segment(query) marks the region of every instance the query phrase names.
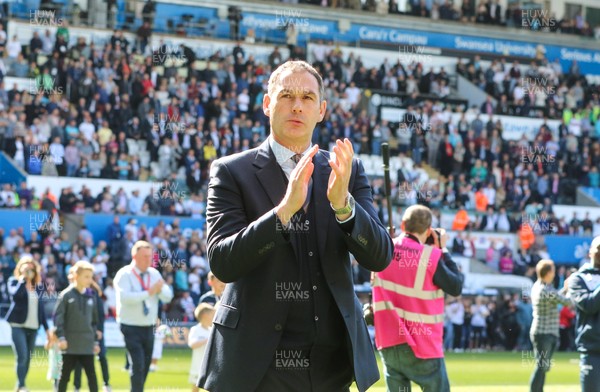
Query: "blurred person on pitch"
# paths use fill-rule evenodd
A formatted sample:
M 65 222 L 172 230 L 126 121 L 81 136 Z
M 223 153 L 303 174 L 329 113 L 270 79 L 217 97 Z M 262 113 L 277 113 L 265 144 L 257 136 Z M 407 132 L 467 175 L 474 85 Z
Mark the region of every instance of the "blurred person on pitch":
M 589 249 L 590 262 L 584 265 L 568 279 L 568 294 L 575 304 L 577 313 L 575 339 L 577 350 L 580 354 L 580 379 L 582 392 L 600 392 L 600 251 L 600 235 L 593 239 Z
M 143 392 L 145 383 L 151 363 L 154 339 L 154 328 L 158 314 L 159 300 L 166 304 L 172 300 L 173 294 L 170 288 L 164 281 L 160 273 L 152 267 L 152 245 L 145 241 L 137 241 L 131 249 L 132 262 L 118 271 L 114 279 L 114 286 L 116 291 L 117 319 L 124 337 L 129 362 L 131 366 L 130 373 L 131 392 Z
M 5 319 L 11 325 L 12 339 L 13 343 L 12 347 L 15 355 L 16 365 L 17 384 L 16 391 L 27 391 L 25 384 L 31 360 L 31 354 L 35 349 L 35 342 L 38 329 L 43 326 L 49 339 L 50 334 L 42 300 L 44 293 L 44 286 L 42 282 L 41 265 L 30 256 L 23 256 L 15 267 L 13 277 L 8 278 L 8 292 L 10 296 L 10 306 Z
M 199 303 L 208 303 L 214 306 L 220 299 L 225 288 L 225 284 L 216 277 L 212 272 L 208 272 L 207 278 L 208 284 L 211 288 L 211 290 L 203 294 L 199 299 Z
M 555 266 L 553 261 L 549 259 L 542 259 L 537 263 L 536 268 L 537 279 L 531 289 L 531 301 L 533 309 L 533 319 L 530 331 L 530 337 L 533 347 L 533 352 L 535 360 L 535 366 L 530 381 L 530 392 L 542 392 L 544 387 L 546 373 L 550 370 L 553 354 L 557 347 L 559 335 L 559 318 L 558 303 L 567 306 L 571 303 L 570 299 L 564 296 L 567 291 L 567 281 L 565 281 L 565 286 L 559 292 L 555 289 L 553 284 L 555 276 Z
M 189 382 L 193 385 L 192 392 L 198 392 L 199 388 L 196 386 L 198 379 L 201 366 L 209 335 L 213 324 L 214 308 L 210 303 L 201 303 L 195 308 L 194 315 L 198 323 L 190 328 L 188 335 L 188 345 L 192 350 L 192 358 L 189 375 Z
M 98 354 L 98 359 L 100 363 L 104 385 L 103 386 L 103 392 L 111 392 L 112 390 L 109 380 L 110 378 L 104 336 L 104 325 L 105 321 L 104 306 L 104 301 L 105 297 L 101 288 L 96 281 L 92 281 L 90 288 L 87 289 L 87 294 L 95 297 L 97 314 L 98 314 L 98 320 L 97 329 L 101 332 L 102 336 L 99 340 L 100 351 Z M 82 367 L 80 363 L 77 363 L 74 372 L 74 384 L 76 392 L 81 389 L 81 379 Z
M 324 119 L 326 108 L 322 78 L 310 64 L 302 61 L 287 61 L 271 74 L 263 103 L 263 111 L 270 119 L 271 135 L 259 147 L 215 161 L 211 167 L 207 206 L 208 254 L 211 270 L 226 286 L 215 313 L 214 322 L 200 372 L 198 386 L 212 392 L 229 391 L 314 391 L 333 392 L 348 391 L 354 379 L 359 391 L 364 391 L 379 379 L 379 372 L 360 304 L 354 292 L 349 251 L 366 269 L 379 271 L 387 267 L 392 256 L 392 240 L 381 223 L 373 206 L 372 192 L 362 164 L 355 158 L 351 142 L 338 140 L 334 148 L 335 156 L 310 143 L 316 124 Z M 286 366 L 282 358 L 291 355 L 300 361 L 301 367 Z
M 63 351 L 61 372 L 58 385 L 58 392 L 66 392 L 71 374 L 77 363 L 81 364 L 86 374 L 90 392 L 97 392 L 98 388 L 94 360 L 94 355 L 100 353 L 100 346 L 99 341 L 103 335 L 98 326 L 98 316 L 96 298 L 88 289 L 93 281 L 94 270 L 92 264 L 86 261 L 78 261 L 71 267 L 69 274 L 70 286 L 60 293 L 54 314 L 54 319 L 59 348 Z
M 394 240 L 394 257 L 389 266 L 383 271 L 374 274 L 373 289 L 373 305 L 376 343 L 385 367 L 385 375 L 388 391 L 411 391 L 411 381 L 416 383 L 425 391 L 445 392 L 450 390 L 443 352 L 444 293 L 457 297 L 462 293 L 463 277 L 446 247 L 447 235 L 444 229 L 431 229 L 432 215 L 430 208 L 420 205 L 414 205 L 407 208 L 402 218 L 401 235 Z

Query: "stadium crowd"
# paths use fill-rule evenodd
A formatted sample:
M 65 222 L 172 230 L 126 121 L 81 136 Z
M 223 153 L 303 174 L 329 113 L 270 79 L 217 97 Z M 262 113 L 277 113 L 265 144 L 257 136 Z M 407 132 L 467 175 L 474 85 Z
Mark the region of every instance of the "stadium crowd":
M 231 54 L 215 54 L 203 70 L 195 70 L 187 63 L 188 78 L 167 67 L 161 76 L 153 66 L 156 60 L 146 44 L 151 31 L 138 31 L 136 44 L 129 43 L 119 29 L 104 46 L 80 39 L 70 48 L 67 24 L 55 33 L 34 34 L 26 54 L 14 36 L 6 46 L 9 67 L 0 65 L 1 74 L 34 78 L 34 94 L 0 84 L 0 145 L 27 173 L 104 179 L 168 181 L 148 196 L 107 188 L 95 196 L 88 190 L 63 189 L 61 196 L 6 184 L 0 194 L 1 208 L 28 208 L 61 213 L 116 212 L 105 241 L 95 241 L 90 231 L 83 227 L 77 239 L 51 230 L 49 225 L 26 240 L 22 229 L 1 233 L 0 260 L 4 281 L 12 273 L 16 260 L 28 253 L 42 263 L 50 310 L 56 293 L 65 286 L 69 268 L 76 260 L 88 260 L 96 266 L 96 275 L 108 298 L 107 313 L 111 306 L 111 277 L 128 260 L 129 248 L 141 238 L 155 245 L 155 264 L 178 295 L 164 309 L 170 319 L 193 319 L 194 304 L 209 290 L 205 232 L 196 231 L 186 239 L 176 218 L 151 229 L 132 220 L 120 223 L 119 214 L 204 218 L 204 197 L 210 163 L 216 158 L 255 147 L 267 138 L 268 122 L 260 107 L 270 72 L 285 60 L 276 47 L 264 64 L 256 60 L 238 43 Z M 456 69 L 500 101 L 465 110 L 457 124 L 451 120 L 451 112 L 464 109 L 443 104 L 450 80 L 445 70 L 425 72 L 422 64 L 383 63 L 379 68 L 367 69 L 355 55 L 344 58 L 340 49 L 319 44 L 311 55 L 324 78 L 328 111 L 313 140 L 325 149 L 338 137 L 351 138 L 356 153 L 380 155 L 380 142 L 389 142 L 392 153 L 412 163 L 401 168 L 391 196 L 400 217 L 401 207 L 419 202 L 430 206 L 438 216 L 443 209 L 478 211 L 478 220 L 464 224 L 467 230 L 516 232 L 523 227 L 524 210 L 538 233 L 547 233 L 550 227 L 558 234 L 599 234 L 600 222 L 592 223 L 589 217 L 554 217 L 552 204 L 572 202 L 576 185 L 600 186 L 599 100 L 596 86 L 588 86 L 574 63 L 568 72 L 542 59 L 527 66 L 494 62 L 486 70 L 476 56 L 467 64 L 458 63 Z M 542 125 L 534 141 L 503 139 L 501 121 L 481 121 L 479 114 L 504 114 L 530 116 L 530 106 L 548 106 L 543 117 L 561 119 L 557 133 Z M 545 249 L 533 246 L 514 255 L 492 245 L 484 262 L 503 272 L 533 275 L 532 270 Z M 380 121 L 369 110 L 365 89 L 408 93 L 405 116 L 396 124 Z M 532 79 L 551 71 L 543 98 L 536 92 L 523 93 L 522 74 Z M 385 193 L 380 178 L 371 179 L 382 221 L 387 221 Z M 469 255 L 468 236 L 463 244 L 455 240 L 455 253 Z M 478 348 L 482 345 L 462 342 L 452 348 Z M 441 174 L 436 181 L 424 168 L 425 164 Z M 421 100 L 421 94 L 432 94 L 440 99 Z M 369 279 L 357 272 L 357 285 Z M 0 299 L 6 302 L 8 297 L 0 284 Z M 189 198 L 169 189 L 188 190 Z M 42 55 L 49 59 L 38 67 Z
M 417 17 L 429 18 L 433 20 L 457 21 L 463 23 L 471 23 L 502 26 L 562 34 L 572 34 L 587 37 L 598 37 L 600 33 L 597 26 L 592 26 L 583 16 L 581 11 L 571 16 L 566 14 L 562 19 L 558 19 L 555 14 L 541 8 L 533 8 L 523 7 L 518 3 L 511 3 L 503 10 L 499 0 L 481 0 L 475 3 L 470 1 L 455 2 L 451 0 L 368 0 L 364 2 L 356 0 L 279 0 L 283 3 L 292 4 L 304 3 L 334 8 L 343 8 L 368 11 L 380 14 L 388 14 L 409 15 Z

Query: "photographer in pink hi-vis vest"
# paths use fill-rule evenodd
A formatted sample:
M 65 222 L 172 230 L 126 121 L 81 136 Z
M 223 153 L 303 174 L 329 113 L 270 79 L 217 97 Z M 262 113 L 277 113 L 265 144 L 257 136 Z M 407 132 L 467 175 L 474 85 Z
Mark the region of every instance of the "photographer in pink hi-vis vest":
M 444 229 L 431 229 L 432 215 L 430 209 L 420 204 L 408 207 L 403 216 L 401 226 L 402 233 L 394 241 L 394 256 L 389 266 L 384 270 L 375 274 L 373 284 L 373 307 L 376 335 L 376 345 L 384 362 L 386 383 L 389 391 L 410 390 L 411 381 L 416 383 L 425 391 L 445 392 L 450 390 L 444 359 L 443 348 L 444 292 L 455 297 L 462 293 L 463 277 L 446 248 L 447 236 Z

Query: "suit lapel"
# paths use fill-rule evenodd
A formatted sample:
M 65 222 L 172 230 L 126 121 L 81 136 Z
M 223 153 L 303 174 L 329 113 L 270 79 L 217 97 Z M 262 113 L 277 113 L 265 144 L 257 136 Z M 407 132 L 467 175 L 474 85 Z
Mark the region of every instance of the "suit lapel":
M 331 169 L 324 151 L 320 150 L 313 159 L 315 166 L 313 174 L 313 187 L 314 217 L 317 235 L 318 250 L 322 263 L 325 259 L 326 240 L 330 237 L 327 234 L 331 232 L 328 227 L 332 220 L 329 201 L 327 198 L 327 186 Z
M 285 174 L 282 173 L 282 170 L 271 151 L 268 141 L 264 141 L 258 149 L 255 160 L 253 164 L 257 167 L 256 176 L 262 187 L 269 197 L 274 207 L 280 203 L 284 196 L 287 187 L 284 180 Z

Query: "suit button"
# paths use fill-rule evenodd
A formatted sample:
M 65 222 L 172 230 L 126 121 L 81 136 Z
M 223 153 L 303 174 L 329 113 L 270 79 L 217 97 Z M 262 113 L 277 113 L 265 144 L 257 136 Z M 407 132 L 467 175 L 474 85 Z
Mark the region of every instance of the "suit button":
M 317 286 L 315 285 L 311 288 L 315 291 L 317 290 Z
M 316 315 L 314 318 L 315 321 L 318 321 L 319 319 L 318 315 L 317 317 Z
M 313 256 L 313 252 L 311 251 L 310 250 L 308 254 L 311 258 Z
M 274 329 L 277 331 L 281 331 L 282 329 L 282 325 L 278 323 L 276 325 L 275 323 Z

